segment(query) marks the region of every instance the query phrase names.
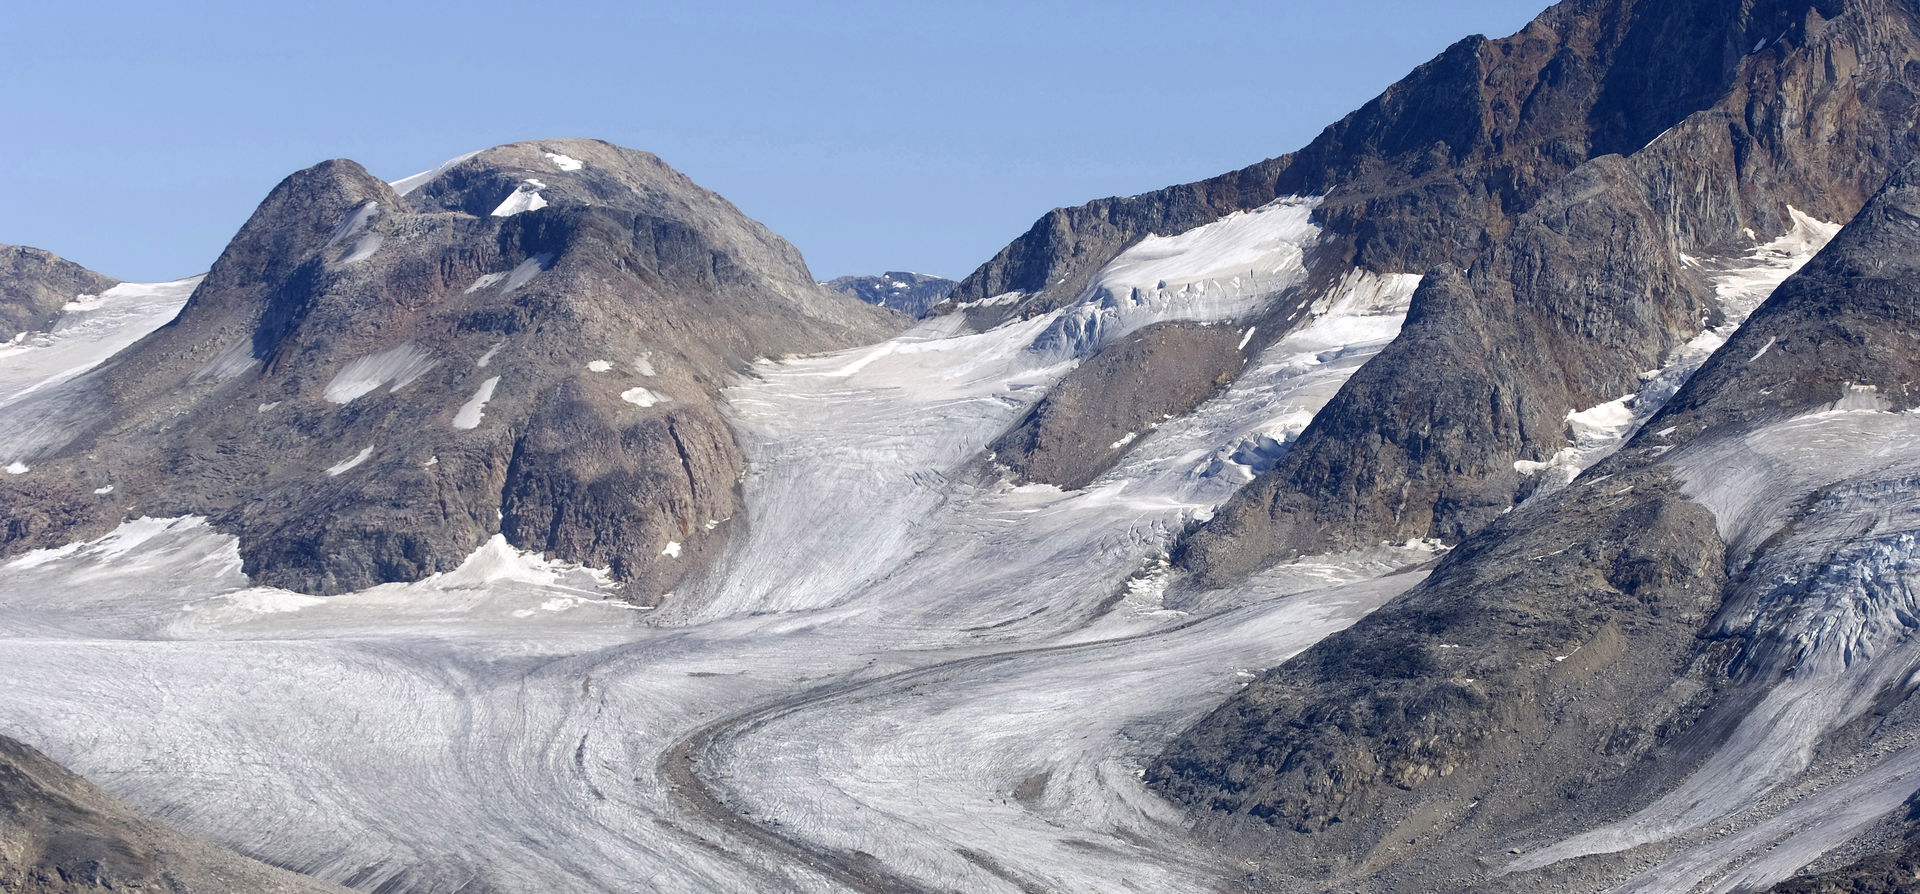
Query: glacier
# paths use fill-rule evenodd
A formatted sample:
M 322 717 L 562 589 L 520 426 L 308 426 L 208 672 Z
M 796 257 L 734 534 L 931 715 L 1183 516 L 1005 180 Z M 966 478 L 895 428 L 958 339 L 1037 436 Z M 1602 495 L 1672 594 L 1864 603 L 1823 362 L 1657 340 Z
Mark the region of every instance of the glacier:
M 1289 199 L 1172 237 L 1152 237 L 1110 262 L 1080 299 L 1046 315 L 973 332 L 958 313 L 928 319 L 889 341 L 828 355 L 758 361 L 725 390 L 725 410 L 746 455 L 743 523 L 711 575 L 675 594 L 625 594 L 606 572 L 518 552 L 496 535 L 455 571 L 323 599 L 249 584 L 234 540 L 198 518 L 139 518 L 102 537 L 0 564 L 0 668 L 15 685 L 0 724 L 141 810 L 257 858 L 362 890 L 863 890 L 904 886 L 989 891 L 1192 890 L 1232 875 L 1180 834 L 1182 818 L 1141 784 L 1141 767 L 1167 740 L 1246 682 L 1417 584 L 1442 544 L 1410 542 L 1287 562 L 1226 591 L 1170 595 L 1165 551 L 1177 536 L 1278 460 L 1344 382 L 1397 336 L 1421 277 L 1350 270 L 1308 301 L 1308 319 L 1260 352 L 1229 387 L 1191 413 L 1135 432 L 1120 463 L 1079 491 L 1011 482 L 986 448 L 1081 360 L 1125 333 L 1167 319 L 1229 326 L 1305 281 L 1313 198 Z M 192 280 L 108 294 L 39 346 L 0 355 L 0 410 L 163 324 L 191 289 Z M 1744 884 L 1797 869 L 1767 850 L 1781 840 L 1816 849 L 1835 835 L 1802 826 L 1769 833 L 1784 812 L 1670 858 Z M 1609 840 L 1684 837 L 1705 818 L 1752 805 L 1795 768 L 1790 759 L 1734 791 L 1719 773 L 1682 808 L 1664 806 Z M 1830 233 L 1807 221 L 1796 238 L 1716 266 L 1730 303 L 1750 308 Z M 1581 416 L 1595 423 L 1567 477 L 1619 442 L 1712 348 L 1683 350 L 1633 405 Z M 437 360 L 406 344 L 347 364 L 326 388 L 334 404 L 407 384 Z M 1858 703 L 1815 667 L 1778 713 L 1807 718 L 1741 741 L 1751 749 L 1842 721 Z M 1878 614 L 1809 641 L 1846 661 L 1879 661 L 1875 679 L 1894 679 L 1913 664 L 1881 641 L 1895 625 Z M 1920 771 L 1920 752 L 1905 751 L 1810 803 L 1857 823 L 1879 816 L 1871 781 Z M 1876 581 L 1906 581 L 1912 535 L 1890 527 L 1847 566 Z M 1780 433 L 1685 462 L 1750 465 L 1759 492 L 1794 438 Z M 1768 512 L 1701 490 L 1735 536 Z M 473 285 L 513 289 L 550 262 L 537 257 Z M 455 426 L 479 426 L 498 375 L 456 413 Z M 1838 410 L 1802 426 L 1867 425 L 1868 411 Z M 1848 518 L 1870 512 L 1876 479 L 1858 481 Z M 1594 846 L 1572 841 L 1526 858 L 1536 862 Z M 643 406 L 666 397 L 636 388 L 621 396 Z M 373 453 L 372 446 L 325 472 L 342 474 Z M 1909 417 L 1878 413 L 1871 426 L 1909 425 Z

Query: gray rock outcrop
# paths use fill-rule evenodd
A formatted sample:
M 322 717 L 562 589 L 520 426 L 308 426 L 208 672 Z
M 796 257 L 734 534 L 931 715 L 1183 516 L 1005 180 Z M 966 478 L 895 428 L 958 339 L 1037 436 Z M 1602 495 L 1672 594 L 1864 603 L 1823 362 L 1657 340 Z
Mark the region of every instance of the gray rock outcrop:
M 1282 462 L 1237 496 L 1183 546 L 1177 561 L 1203 585 L 1219 585 L 1290 556 L 1424 536 L 1455 543 L 1512 507 L 1531 487 L 1512 464 L 1549 458 L 1569 441 L 1565 415 L 1637 391 L 1641 373 L 1714 320 L 1711 288 L 1681 257 L 1726 255 L 1785 230 L 1788 206 L 1842 223 L 1912 152 L 1920 30 L 1906 5 L 1875 0 L 1819 4 L 1635 3 L 1562 3 L 1496 50 L 1507 66 L 1556 42 L 1563 48 L 1536 73 L 1543 110 L 1515 120 L 1516 134 L 1553 128 L 1556 113 L 1590 155 L 1547 186 L 1512 193 L 1534 197 L 1479 216 L 1483 249 L 1467 263 L 1439 268 L 1417 296 L 1402 337 L 1344 387 Z M 1355 263 L 1449 261 L 1444 252 L 1411 247 L 1422 239 L 1441 247 L 1469 243 L 1445 232 L 1419 236 L 1415 222 L 1394 211 L 1380 230 L 1356 241 Z M 1586 51 L 1611 65 L 1590 74 L 1601 85 L 1577 118 L 1558 77 L 1578 69 Z M 1690 53 L 1721 66 L 1661 81 L 1640 79 Z M 1618 27 L 1613 55 L 1576 49 L 1602 27 Z M 1683 50 L 1673 45 L 1680 23 L 1709 46 Z M 1511 176 L 1513 141 L 1506 145 L 1488 170 Z M 1420 213 L 1446 213 L 1419 194 L 1403 200 Z M 1614 105 L 1630 94 L 1650 108 L 1629 112 Z M 1532 184 L 1557 166 L 1526 168 Z M 1341 228 L 1338 203 L 1328 212 L 1330 228 Z M 1498 100 L 1475 119 L 1497 119 Z M 1769 35 L 1749 41 L 1764 22 Z M 1661 120 L 1672 128 L 1645 133 Z
M 1322 196 L 1313 219 L 1323 230 L 1304 284 L 1271 302 L 1274 312 L 1297 308 L 1354 266 L 1378 273 L 1430 273 L 1399 340 L 1353 379 L 1281 459 L 1181 546 L 1176 561 L 1192 583 L 1217 587 L 1292 556 L 1423 537 L 1456 543 L 1515 504 L 1533 486 L 1513 464 L 1550 458 L 1570 441 L 1565 416 L 1637 390 L 1640 374 L 1717 320 L 1712 287 L 1681 258 L 1734 256 L 1791 228 L 1788 206 L 1819 219 L 1844 223 L 1913 151 L 1912 117 L 1920 105 L 1920 33 L 1909 5 L 1891 0 L 1681 0 L 1570 0 L 1554 6 L 1512 37 L 1460 41 L 1298 151 L 1205 181 L 1053 211 L 962 282 L 950 298 L 978 328 L 1043 314 L 1084 297 L 1106 263 L 1147 236 L 1178 234 L 1289 195 Z

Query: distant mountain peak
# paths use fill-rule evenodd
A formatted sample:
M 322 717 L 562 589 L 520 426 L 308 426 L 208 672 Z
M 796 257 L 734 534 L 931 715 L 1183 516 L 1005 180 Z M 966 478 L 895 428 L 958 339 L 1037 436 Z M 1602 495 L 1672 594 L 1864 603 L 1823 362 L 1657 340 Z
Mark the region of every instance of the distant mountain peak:
M 23 334 L 45 330 L 59 315 L 61 308 L 82 295 L 99 294 L 119 282 L 43 250 L 25 246 L 0 245 L 0 345 Z
M 957 281 L 931 275 L 899 271 L 890 271 L 877 276 L 842 276 L 821 284 L 829 289 L 858 298 L 867 303 L 896 310 L 914 317 L 924 316 L 928 310 L 944 301 L 957 285 Z

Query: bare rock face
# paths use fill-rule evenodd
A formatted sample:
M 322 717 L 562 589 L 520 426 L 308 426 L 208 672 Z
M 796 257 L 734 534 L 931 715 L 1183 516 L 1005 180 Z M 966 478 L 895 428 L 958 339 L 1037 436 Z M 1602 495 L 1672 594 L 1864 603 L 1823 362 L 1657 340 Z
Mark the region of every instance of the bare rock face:
M 1890 569 L 1903 569 L 1911 532 L 1910 472 L 1874 467 L 1872 449 L 1835 440 L 1822 457 L 1842 472 L 1789 466 L 1778 484 L 1749 486 L 1760 510 L 1722 496 L 1705 503 L 1723 472 L 1713 452 L 1778 442 L 1762 428 L 1844 417 L 1850 400 L 1891 418 L 1913 405 L 1920 316 L 1920 167 L 1898 174 L 1816 258 L 1782 285 L 1626 447 L 1563 490 L 1546 494 L 1493 521 L 1446 557 L 1423 584 L 1249 685 L 1185 734 L 1148 770 L 1151 785 L 1192 808 L 1205 829 L 1284 865 L 1314 858 L 1328 886 L 1357 873 L 1428 890 L 1535 890 L 1540 879 L 1500 873 L 1520 848 L 1615 820 L 1668 792 L 1734 735 L 1752 706 L 1823 660 L 1845 665 L 1866 706 L 1847 712 L 1832 695 L 1822 760 L 1876 760 L 1879 740 L 1911 721 L 1915 708 L 1898 655 L 1877 671 L 1871 656 L 1899 649 L 1905 621 L 1885 633 L 1819 644 L 1813 631 L 1855 624 L 1871 632 L 1879 612 L 1899 613 L 1905 587 Z M 1614 878 L 1642 856 L 1609 857 L 1616 847 L 1568 854 L 1587 859 L 1522 866 L 1559 879 Z M 1865 884 L 1899 870 L 1897 857 L 1849 869 Z
M 81 295 L 99 294 L 119 282 L 42 250 L 24 246 L 0 245 L 0 342 L 6 342 L 22 334 L 46 329 L 60 313 L 61 308 Z
M 1920 405 L 1920 270 L 1920 167 L 1909 166 L 1887 184 L 1880 194 L 1799 274 L 1784 282 L 1648 425 L 1676 427 L 1670 437 L 1677 440 L 1708 434 L 1717 428 L 1748 428 L 1826 407 L 1851 389 L 1867 389 L 1889 409 L 1904 410 Z
M 1276 468 L 1236 495 L 1209 526 L 1184 544 L 1178 561 L 1204 583 L 1223 583 L 1288 556 L 1411 536 L 1457 542 L 1512 507 L 1524 484 L 1513 461 L 1561 447 L 1567 410 L 1592 406 L 1638 389 L 1640 371 L 1658 366 L 1662 357 L 1712 317 L 1711 293 L 1699 279 L 1687 274 L 1627 162 L 1611 155 L 1577 169 L 1520 221 L 1514 233 L 1464 273 L 1443 267 L 1424 281 L 1399 340 L 1354 376 Z
M 1066 376 L 1020 423 L 988 448 L 1022 480 L 1076 489 L 1086 486 L 1126 454 L 1139 437 L 1164 420 L 1184 415 L 1229 384 L 1246 361 L 1242 332 L 1234 327 L 1184 323 L 1164 323 L 1150 326 L 1110 344 Z
M 505 145 L 462 160 L 403 195 L 347 160 L 322 163 L 278 185 L 213 266 L 177 319 L 95 371 L 25 405 L 20 430 L 0 438 L 0 448 L 34 470 L 0 483 L 11 552 L 101 531 L 129 514 L 205 516 L 239 536 L 246 572 L 259 582 L 323 595 L 450 570 L 491 534 L 504 533 L 515 546 L 615 570 L 636 601 L 654 601 L 716 553 L 737 507 L 738 452 L 714 404 L 729 373 L 758 357 L 817 351 L 878 339 L 898 325 L 891 314 L 818 287 L 793 247 L 650 155 L 588 140 Z
M 101 891 L 145 891 L 191 894 L 244 891 L 265 894 L 313 894 L 345 890 L 247 859 L 217 846 L 176 833 L 135 813 L 32 748 L 0 736 L 0 890 L 22 894 L 64 894 Z

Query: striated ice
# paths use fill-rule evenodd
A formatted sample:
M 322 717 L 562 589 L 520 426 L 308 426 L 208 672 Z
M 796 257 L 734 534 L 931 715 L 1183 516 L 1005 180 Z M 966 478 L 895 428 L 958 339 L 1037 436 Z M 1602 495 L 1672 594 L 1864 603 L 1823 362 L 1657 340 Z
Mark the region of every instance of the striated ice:
M 373 446 L 368 446 L 351 458 L 326 469 L 326 474 L 331 477 L 340 475 L 360 465 L 370 458 L 374 450 Z
M 391 391 L 399 391 L 438 364 L 429 351 L 410 342 L 404 342 L 388 350 L 356 359 L 345 364 L 329 383 L 324 392 L 325 399 L 335 404 L 345 404 L 383 387 L 389 387 Z

